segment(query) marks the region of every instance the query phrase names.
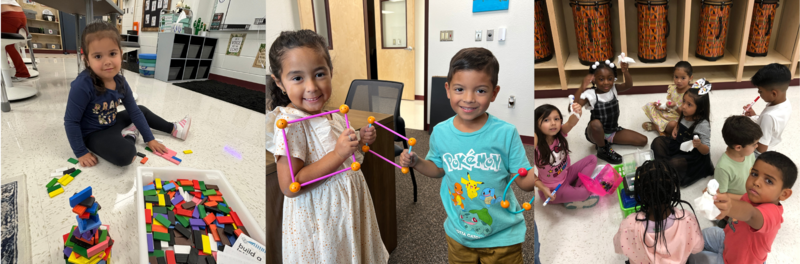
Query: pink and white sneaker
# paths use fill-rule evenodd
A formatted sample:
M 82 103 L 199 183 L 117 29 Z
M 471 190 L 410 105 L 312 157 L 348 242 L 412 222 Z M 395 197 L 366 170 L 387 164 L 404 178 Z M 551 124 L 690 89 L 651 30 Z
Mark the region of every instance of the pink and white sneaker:
M 130 124 L 130 125 L 126 127 L 121 131 L 121 135 L 124 137 L 130 136 L 134 138 L 134 141 L 138 138 L 140 133 L 137 129 L 135 125 L 136 124 Z
M 191 117 L 187 115 L 181 120 L 177 122 L 173 123 L 174 124 L 174 128 L 172 132 L 172 136 L 179 139 L 184 140 L 188 137 L 188 134 L 191 123 Z

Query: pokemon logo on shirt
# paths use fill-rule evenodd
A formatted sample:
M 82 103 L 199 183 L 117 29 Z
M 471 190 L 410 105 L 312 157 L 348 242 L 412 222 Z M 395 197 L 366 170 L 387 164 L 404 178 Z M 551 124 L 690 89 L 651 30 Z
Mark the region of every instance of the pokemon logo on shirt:
M 496 172 L 501 170 L 502 160 L 500 154 L 484 153 L 480 153 L 476 154 L 474 150 L 470 149 L 469 153 L 455 153 L 457 154 L 446 153 L 442 155 L 443 162 L 446 166 L 448 172 L 464 169 L 472 171 L 473 169 L 488 170 Z

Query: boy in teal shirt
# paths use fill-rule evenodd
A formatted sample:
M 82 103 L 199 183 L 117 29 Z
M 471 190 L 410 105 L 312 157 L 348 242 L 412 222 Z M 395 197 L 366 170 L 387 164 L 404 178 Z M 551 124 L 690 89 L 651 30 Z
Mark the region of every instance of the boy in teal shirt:
M 525 240 L 526 225 L 522 214 L 513 214 L 508 211 L 518 211 L 521 207 L 510 187 L 507 195 L 503 198 L 503 193 L 511 178 L 521 168 L 529 169 L 530 165 L 516 127 L 485 112 L 501 88 L 497 84 L 499 64 L 491 52 L 482 48 L 467 48 L 460 51 L 452 58 L 445 87 L 455 116 L 435 126 L 429 142 L 430 149 L 425 160 L 420 160 L 415 153 L 404 151 L 400 159 L 400 166 L 411 167 L 428 177 L 437 178 L 444 177 L 440 189 L 440 195 L 448 216 L 444 223 L 448 244 L 448 258 L 451 263 L 499 263 L 522 263 L 521 243 Z M 533 172 L 526 177 L 517 177 L 516 184 L 525 191 L 531 191 L 540 183 Z M 501 206 L 502 201 L 509 201 L 508 209 Z M 492 250 L 479 250 L 487 248 Z

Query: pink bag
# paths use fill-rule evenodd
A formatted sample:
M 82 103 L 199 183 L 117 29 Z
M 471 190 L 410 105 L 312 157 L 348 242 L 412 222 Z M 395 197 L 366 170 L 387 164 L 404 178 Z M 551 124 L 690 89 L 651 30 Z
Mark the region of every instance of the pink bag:
M 583 183 L 587 190 L 598 195 L 603 196 L 609 194 L 614 193 L 621 182 L 622 178 L 617 171 L 610 164 L 606 164 L 600 172 L 594 179 L 581 173 L 578 173 L 578 177 Z

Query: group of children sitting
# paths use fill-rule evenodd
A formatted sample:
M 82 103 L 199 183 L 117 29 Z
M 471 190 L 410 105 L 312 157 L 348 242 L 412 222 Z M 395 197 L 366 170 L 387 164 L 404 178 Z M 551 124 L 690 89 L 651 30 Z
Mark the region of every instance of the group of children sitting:
M 643 124 L 643 129 L 662 133 L 650 143 L 656 160 L 646 162 L 636 169 L 635 199 L 640 209 L 623 220 L 614 239 L 616 252 L 627 256 L 631 263 L 708 263 L 764 263 L 783 220 L 781 203 L 792 195 L 791 189 L 797 177 L 797 167 L 788 157 L 773 150 L 778 144 L 791 112 L 791 106 L 785 95 L 792 77 L 789 69 L 779 64 L 771 64 L 759 70 L 750 81 L 758 87 L 759 96 L 769 104 L 760 116 L 748 105 L 744 106 L 744 114 L 727 117 L 721 132 L 727 148 L 714 169 L 710 156 L 710 99 L 711 83 L 703 78 L 693 83 L 692 68 L 688 62 L 680 61 L 674 68 L 674 84 L 667 88 L 667 101 L 662 105 L 660 101 L 646 104 L 643 109 L 650 121 Z M 618 121 L 620 114 L 617 93 L 632 88 L 632 79 L 625 62 L 620 66 L 625 82 L 617 91 L 617 66 L 607 61 L 594 63 L 576 94 L 566 124 L 557 106 L 541 105 L 535 110 L 537 143 L 535 162 L 539 169 L 539 178 L 545 183 L 539 194 L 545 198 L 553 187 L 562 184 L 552 203 L 563 203 L 568 208 L 586 208 L 594 206 L 599 198 L 588 191 L 577 174 L 591 175 L 599 158 L 613 164 L 622 164 L 622 157 L 611 148 L 610 144 L 646 146 L 647 136 L 619 126 Z M 711 175 L 719 182 L 719 192 L 713 199 L 719 211 L 717 226 L 702 231 L 691 204 L 681 199 L 681 189 Z M 582 107 L 592 112 L 585 134 L 588 141 L 596 146 L 597 158 L 590 155 L 571 165 L 566 137 L 582 116 Z
M 718 218 L 730 217 L 731 228 L 700 230 L 698 220 L 681 204 L 692 205 L 680 199 L 680 188 L 714 173 L 710 160 L 709 81 L 698 82 L 691 86 L 691 66 L 682 62 L 676 69 L 675 86 L 670 88 L 670 102 L 664 110 L 657 104 L 645 107 L 653 121 L 648 127 L 671 135 L 657 138 L 656 160 L 647 162 L 637 169 L 636 200 L 641 209 L 624 220 L 616 237 L 617 252 L 625 254 L 635 263 L 667 259 L 686 261 L 690 254 L 699 263 L 718 257 L 764 261 L 781 222 L 781 201 L 789 197 L 797 174 L 796 166 L 782 154 L 765 151 L 778 143 L 788 112 L 779 120 L 777 109 L 789 109 L 785 94 L 789 81 L 771 65 L 761 70 L 753 79 L 764 99 L 770 104 L 757 120 L 767 132 L 755 128 L 746 136 L 744 126 L 759 127 L 752 121 L 738 117 L 727 119 L 725 130 L 732 134 L 726 155 L 730 159 L 717 177 L 727 186 L 716 198 L 721 213 Z M 311 30 L 281 32 L 269 50 L 271 103 L 267 117 L 267 150 L 275 155 L 280 186 L 284 196 L 282 250 L 284 263 L 330 262 L 337 263 L 386 263 L 389 255 L 381 240 L 371 196 L 361 171 L 349 171 L 309 185 L 296 192 L 289 190 L 293 175 L 297 182 L 309 182 L 350 165 L 350 156 L 363 161 L 362 146 L 372 144 L 376 139 L 374 127 L 364 126 L 357 133 L 336 113 L 291 124 L 281 132 L 275 122 L 280 119 L 292 120 L 320 113 L 331 96 L 333 67 L 324 39 Z M 498 83 L 499 63 L 490 51 L 482 48 L 465 48 L 451 58 L 445 88 L 455 116 L 435 126 L 429 140 L 429 150 L 424 159 L 412 151 L 404 150 L 397 163 L 433 178 L 443 178 L 439 192 L 447 216 L 444 225 L 449 263 L 523 263 L 522 247 L 527 229 L 522 213 L 531 208 L 529 203 L 520 205 L 508 185 L 519 169 L 531 167 L 516 127 L 486 112 L 500 90 Z M 591 195 L 577 178 L 577 174 L 591 175 L 599 158 L 615 164 L 621 163 L 621 156 L 611 148 L 611 144 L 647 145 L 647 136 L 619 126 L 619 105 L 616 86 L 617 69 L 613 63 L 594 63 L 579 92 L 568 121 L 564 123 L 561 112 L 551 104 L 536 107 L 535 168 L 527 176 L 513 178 L 519 188 L 528 193 L 538 187 L 540 198 L 572 208 L 592 206 L 598 198 Z M 587 139 L 596 145 L 598 153 L 571 164 L 566 136 L 579 120 L 584 106 L 591 111 L 591 120 L 585 132 Z M 632 88 L 632 80 L 624 62 L 621 66 L 625 81 L 622 91 Z M 694 136 L 692 153 L 680 152 L 680 145 Z M 756 142 L 762 155 L 756 160 L 751 156 Z M 558 184 L 563 184 L 557 194 L 550 193 Z M 538 237 L 534 237 L 535 251 L 538 255 Z M 751 250 L 734 250 L 746 246 Z

